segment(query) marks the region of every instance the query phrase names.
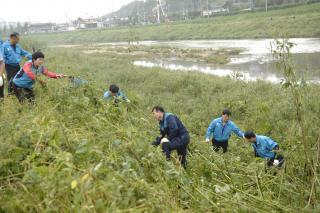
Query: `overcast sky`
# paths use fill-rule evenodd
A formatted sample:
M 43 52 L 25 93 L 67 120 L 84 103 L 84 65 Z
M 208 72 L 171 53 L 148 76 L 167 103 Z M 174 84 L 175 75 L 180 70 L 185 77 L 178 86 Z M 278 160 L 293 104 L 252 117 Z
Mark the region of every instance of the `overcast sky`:
M 85 17 L 105 15 L 106 14 L 118 10 L 122 6 L 134 0 L 49 0 L 0 0 L 0 21 L 18 21 L 22 22 L 26 21 L 39 22 L 64 22 L 68 19 L 75 19 L 78 17 Z

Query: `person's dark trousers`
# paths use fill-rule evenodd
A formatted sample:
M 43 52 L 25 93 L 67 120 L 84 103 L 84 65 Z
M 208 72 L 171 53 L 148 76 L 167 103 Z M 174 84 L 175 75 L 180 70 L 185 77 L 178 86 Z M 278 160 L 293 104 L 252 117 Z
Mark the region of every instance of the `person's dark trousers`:
M 3 100 L 4 96 L 4 83 L 0 88 L 0 101 Z
M 172 150 L 176 150 L 181 164 L 185 169 L 187 165 L 187 158 L 186 160 L 187 152 L 187 148 L 190 141 L 190 139 L 189 134 L 186 134 L 179 137 L 174 138 L 168 142 L 163 143 L 162 145 L 162 149 L 166 156 L 166 160 L 170 160 Z
M 223 153 L 226 153 L 228 149 L 228 141 L 217 141 L 214 139 L 212 139 L 213 150 L 216 152 L 218 152 L 220 149 L 221 148 L 223 149 Z
M 15 96 L 16 96 L 20 103 L 25 103 L 23 102 L 28 101 L 30 103 L 34 103 L 35 97 L 33 90 L 34 89 L 23 88 L 17 87 L 13 82 L 13 88 Z
M 12 81 L 15 76 L 20 69 L 20 65 L 18 64 L 5 64 L 6 73 L 7 75 L 8 89 L 8 93 L 10 96 L 13 92 L 13 83 Z

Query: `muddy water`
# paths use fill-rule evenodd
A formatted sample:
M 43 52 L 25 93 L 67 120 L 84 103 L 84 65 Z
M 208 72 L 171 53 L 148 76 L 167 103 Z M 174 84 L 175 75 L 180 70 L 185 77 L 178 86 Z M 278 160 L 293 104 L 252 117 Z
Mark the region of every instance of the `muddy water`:
M 264 80 L 275 83 L 282 81 L 282 75 L 277 72 L 271 53 L 271 45 L 272 39 L 245 40 L 213 40 L 167 41 L 144 41 L 135 43 L 141 45 L 154 45 L 167 46 L 181 48 L 190 48 L 201 49 L 205 48 L 222 49 L 241 49 L 242 51 L 239 55 L 232 58 L 228 64 L 222 66 L 208 65 L 201 63 L 185 61 L 178 59 L 160 59 L 148 61 L 135 61 L 133 65 L 147 67 L 160 67 L 171 70 L 196 71 L 221 76 L 229 76 L 238 78 L 249 81 Z M 316 38 L 298 38 L 289 40 L 296 44 L 292 50 L 297 67 L 296 67 L 300 75 L 306 79 L 315 82 L 320 82 L 320 39 Z M 113 45 L 122 45 L 126 43 L 110 43 Z

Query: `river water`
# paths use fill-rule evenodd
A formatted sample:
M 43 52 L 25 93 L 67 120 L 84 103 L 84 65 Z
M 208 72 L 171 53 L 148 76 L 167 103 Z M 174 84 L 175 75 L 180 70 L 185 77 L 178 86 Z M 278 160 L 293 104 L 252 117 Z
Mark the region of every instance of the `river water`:
M 241 49 L 241 54 L 232 56 L 229 63 L 225 65 L 210 65 L 203 62 L 192 61 L 180 58 L 161 58 L 149 60 L 139 60 L 132 62 L 135 66 L 152 68 L 153 67 L 158 67 L 169 70 L 178 71 L 183 71 L 198 72 L 220 76 L 231 76 L 229 77 L 249 81 L 254 81 L 261 80 L 273 83 L 277 83 L 281 82 L 283 78 L 282 74 L 277 71 L 271 52 L 271 43 L 275 40 L 271 39 L 239 39 L 235 40 L 190 40 L 168 41 L 142 41 L 131 43 L 136 45 L 157 46 L 167 46 L 177 48 L 200 49 L 206 49 L 210 48 L 215 49 L 226 49 L 230 50 L 235 49 Z M 292 50 L 296 70 L 299 75 L 309 82 L 320 83 L 320 38 L 294 38 L 289 41 L 295 43 L 295 45 Z M 114 43 L 96 43 L 93 45 L 100 46 L 106 45 L 117 46 L 125 46 L 129 44 L 126 42 L 116 42 Z
M 163 46 L 167 46 L 179 48 L 186 48 L 205 49 L 209 48 L 218 49 L 239 49 L 243 50 L 240 54 L 231 58 L 228 64 L 220 66 L 210 65 L 199 62 L 192 62 L 174 58 L 170 59 L 158 59 L 146 61 L 133 61 L 134 65 L 145 67 L 159 67 L 170 70 L 181 71 L 194 71 L 221 76 L 225 76 L 236 77 L 248 81 L 264 80 L 269 82 L 276 83 L 280 82 L 283 78 L 281 74 L 276 69 L 273 58 L 271 54 L 271 47 L 272 39 L 243 39 L 239 40 L 193 40 L 171 41 L 142 41 L 135 44 L 154 46 L 158 45 Z M 293 56 L 298 73 L 306 79 L 310 81 L 320 83 L 320 38 L 295 38 L 289 40 L 296 44 L 292 50 Z M 111 43 L 114 45 L 122 45 L 125 43 Z

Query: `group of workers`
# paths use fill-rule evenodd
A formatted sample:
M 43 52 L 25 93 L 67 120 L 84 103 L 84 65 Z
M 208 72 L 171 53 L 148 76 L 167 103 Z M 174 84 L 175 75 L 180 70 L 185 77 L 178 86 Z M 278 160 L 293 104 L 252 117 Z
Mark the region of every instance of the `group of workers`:
M 26 101 L 30 102 L 34 102 L 35 98 L 33 87 L 37 80 L 43 87 L 46 83 L 38 75 L 44 75 L 50 78 L 59 78 L 70 77 L 63 74 L 58 74 L 50 71 L 43 65 L 45 56 L 42 52 L 38 51 L 32 54 L 24 50 L 19 44 L 19 33 L 12 33 L 7 41 L 3 43 L 0 38 L 0 98 L 4 99 L 4 70 L 6 70 L 6 79 L 8 83 L 8 95 L 14 94 L 21 104 Z M 227 152 L 228 148 L 228 143 L 232 133 L 236 134 L 238 137 L 243 138 L 252 144 L 255 156 L 267 159 L 268 166 L 274 165 L 279 167 L 283 164 L 284 160 L 282 156 L 277 154 L 279 150 L 279 145 L 269 137 L 261 135 L 257 135 L 252 131 L 248 131 L 244 133 L 239 129 L 235 123 L 230 120 L 231 112 L 226 108 L 222 113 L 221 117 L 217 118 L 212 121 L 207 129 L 205 140 L 208 143 L 212 143 L 213 149 L 216 153 L 222 148 L 223 153 Z M 176 150 L 181 165 L 186 169 L 187 163 L 187 150 L 190 139 L 189 132 L 180 119 L 176 115 L 166 112 L 162 106 L 155 106 L 152 110 L 153 115 L 159 123 L 160 129 L 160 136 L 151 144 L 155 146 L 161 146 L 163 152 L 167 160 L 170 160 L 172 151 Z M 117 85 L 112 84 L 102 97 L 106 100 L 112 100 L 116 103 L 124 101 L 130 104 L 130 101 Z M 29 60 L 20 68 L 20 64 L 23 57 Z
M 51 72 L 43 65 L 45 56 L 42 52 L 38 51 L 32 54 L 22 48 L 19 43 L 20 37 L 19 33 L 13 32 L 10 36 L 8 40 L 3 43 L 0 40 L 0 98 L 3 99 L 4 97 L 4 81 L 6 77 L 8 84 L 8 95 L 14 94 L 21 103 L 27 100 L 29 102 L 33 102 L 35 98 L 33 88 L 34 84 L 38 81 L 41 85 L 45 86 L 46 82 L 41 79 L 42 78 L 36 77 L 42 74 L 50 78 L 62 78 L 67 76 L 62 74 L 58 74 Z M 21 68 L 20 65 L 22 58 L 27 58 L 28 60 Z M 6 71 L 6 75 L 4 75 L 4 70 Z
M 228 142 L 232 133 L 236 134 L 239 137 L 245 139 L 252 144 L 255 156 L 263 158 L 267 160 L 267 165 L 281 167 L 284 162 L 284 157 L 278 154 L 279 150 L 279 145 L 269 137 L 261 135 L 257 135 L 251 130 L 244 133 L 230 120 L 231 112 L 226 108 L 222 113 L 221 117 L 217 118 L 212 121 L 207 129 L 205 142 L 212 143 L 213 151 L 217 152 L 222 148 L 224 154 L 228 149 Z M 181 164 L 185 169 L 187 164 L 186 157 L 187 153 L 187 149 L 190 139 L 188 131 L 181 121 L 177 116 L 167 112 L 160 106 L 155 106 L 152 110 L 153 115 L 159 122 L 161 136 L 157 137 L 155 141 L 151 143 L 156 146 L 161 145 L 163 151 L 167 160 L 170 160 L 171 151 L 176 150 Z

